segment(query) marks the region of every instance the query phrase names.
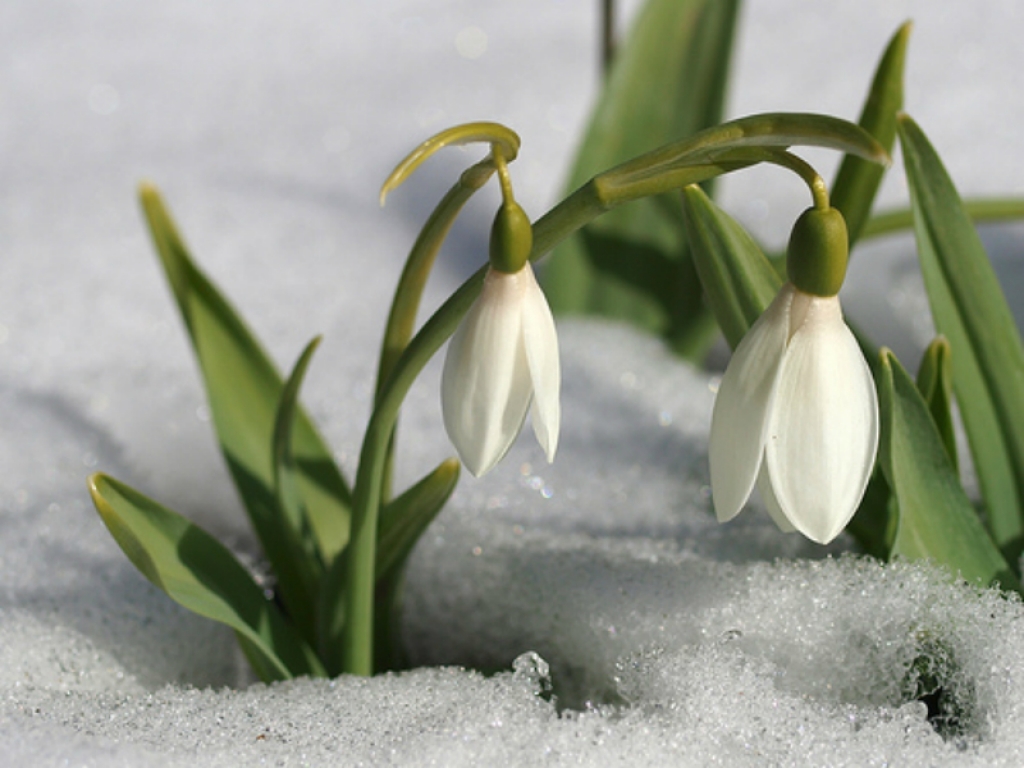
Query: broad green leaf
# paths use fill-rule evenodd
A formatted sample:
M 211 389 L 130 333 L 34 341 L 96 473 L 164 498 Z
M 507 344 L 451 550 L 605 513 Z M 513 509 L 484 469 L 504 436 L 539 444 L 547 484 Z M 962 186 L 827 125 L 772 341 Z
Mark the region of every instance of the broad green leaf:
M 879 461 L 897 503 L 898 521 L 891 555 L 895 557 L 936 562 L 970 582 L 986 586 L 998 581 L 1004 588 L 1020 591 L 1020 584 L 975 513 L 949 460 L 945 447 L 918 389 L 891 352 L 883 349 L 878 383 L 881 426 Z
M 683 189 L 682 204 L 692 254 L 709 307 L 730 346 L 734 349 L 750 327 L 773 300 L 783 281 L 750 235 L 733 219 L 722 211 L 697 185 Z
M 273 559 L 280 592 L 291 617 L 307 642 L 315 643 L 316 637 L 315 611 L 320 582 L 323 575 L 323 564 L 299 488 L 299 475 L 292 446 L 299 391 L 313 354 L 320 343 L 320 337 L 315 337 L 304 349 L 283 388 L 275 419 L 272 441 L 272 456 L 275 480 L 275 498 L 281 515 L 271 522 L 277 525 L 278 539 L 273 546 L 281 548 L 279 554 Z
M 156 247 L 193 344 L 206 387 L 212 418 L 225 458 L 260 541 L 276 569 L 280 564 L 274 556 L 278 511 L 274 493 L 275 479 L 271 448 L 275 419 L 283 385 L 280 375 L 249 329 L 223 296 L 194 263 L 155 187 L 142 185 L 139 196 Z M 297 409 L 292 447 L 299 476 L 299 487 L 322 558 L 328 562 L 345 546 L 348 536 L 350 492 L 327 446 L 302 408 Z
M 255 669 L 264 681 L 286 679 L 303 674 L 323 676 L 324 671 L 316 657 L 245 569 L 226 548 L 199 527 L 120 482 L 101 474 L 89 477 L 89 489 L 96 508 L 115 540 L 131 561 L 147 579 L 188 610 L 231 627 L 237 634 Z
M 573 190 L 594 175 L 629 158 L 717 123 L 721 117 L 739 0 L 651 0 L 641 10 L 629 34 L 619 48 L 571 172 L 568 188 Z M 665 338 L 678 351 L 700 356 L 713 329 L 701 304 L 697 276 L 688 255 L 677 203 L 671 198 L 648 199 L 607 216 L 585 232 L 566 241 L 541 275 L 554 312 L 598 314 L 624 320 Z M 640 264 L 629 255 L 642 252 Z
M 1014 562 L 1024 547 L 1024 519 L 1020 516 L 1024 482 L 1024 352 L 1018 330 L 980 240 L 941 161 L 919 127 L 906 115 L 900 117 L 899 133 L 913 209 L 918 253 L 936 327 L 949 341 L 952 353 L 953 382 L 986 505 L 987 519 L 995 541 L 1007 557 Z
M 907 46 L 912 24 L 908 22 L 901 26 L 890 41 L 880 61 L 858 124 L 875 137 L 890 153 L 895 141 L 897 115 L 903 104 L 903 77 Z M 846 221 L 851 245 L 856 242 L 867 219 L 885 171 L 884 167 L 849 154 L 842 162 L 831 191 L 831 204 L 842 212 Z
M 938 336 L 926 349 L 917 373 L 917 385 L 935 423 L 954 470 L 958 471 L 959 467 L 954 424 L 952 414 L 952 372 L 950 344 L 944 337 Z

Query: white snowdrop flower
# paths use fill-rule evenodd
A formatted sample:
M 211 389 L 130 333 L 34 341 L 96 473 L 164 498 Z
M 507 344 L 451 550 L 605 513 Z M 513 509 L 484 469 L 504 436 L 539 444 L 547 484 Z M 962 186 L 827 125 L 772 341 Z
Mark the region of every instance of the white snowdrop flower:
M 826 295 L 814 295 L 787 283 L 737 347 L 719 387 L 712 418 L 709 456 L 714 507 L 719 520 L 725 522 L 739 513 L 756 483 L 769 513 L 782 530 L 796 530 L 823 545 L 836 537 L 854 515 L 871 475 L 879 439 L 879 421 L 877 397 L 870 370 L 850 329 L 844 322 L 837 292 L 845 270 L 845 250 L 843 269 L 836 283 L 833 275 Z M 793 243 L 791 239 L 789 268 L 791 277 L 801 272 L 793 266 Z M 842 234 L 845 249 L 845 225 Z
M 479 477 L 494 467 L 504 456 L 522 427 L 528 408 L 535 434 L 549 461 L 553 460 L 557 445 L 560 419 L 560 369 L 556 331 L 551 311 L 530 265 L 526 263 L 516 272 L 503 272 L 491 267 L 487 272 L 482 292 L 449 342 L 442 378 L 442 408 L 445 428 L 462 461 L 472 474 Z

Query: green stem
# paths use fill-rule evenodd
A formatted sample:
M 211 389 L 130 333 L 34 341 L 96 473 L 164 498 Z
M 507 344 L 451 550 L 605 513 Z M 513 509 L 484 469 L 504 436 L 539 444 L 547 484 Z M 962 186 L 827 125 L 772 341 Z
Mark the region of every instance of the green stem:
M 1004 221 L 1024 218 L 1024 199 L 996 199 L 979 199 L 963 201 L 964 208 L 975 223 Z M 871 218 L 864 227 L 861 237 L 866 238 L 883 236 L 913 229 L 913 215 L 910 207 L 881 213 Z
M 381 486 L 388 443 L 403 400 L 412 384 L 428 361 L 452 334 L 481 291 L 486 268 L 481 268 L 460 287 L 432 316 L 410 342 L 395 365 L 378 398 L 364 437 L 353 495 L 352 528 L 344 565 L 343 581 L 337 578 L 330 579 L 332 587 L 344 586 L 344 624 L 341 647 L 341 671 L 367 676 L 373 673 L 373 635 L 377 526 L 381 501 Z
M 380 356 L 374 399 L 379 399 L 385 383 L 412 336 L 422 295 L 437 255 L 456 217 L 470 197 L 485 184 L 495 171 L 493 155 L 466 170 L 433 211 L 416 240 L 407 259 L 397 285 L 386 325 Z M 386 466 L 382 478 L 382 498 L 385 502 L 390 498 L 394 448 L 394 431 L 387 450 Z

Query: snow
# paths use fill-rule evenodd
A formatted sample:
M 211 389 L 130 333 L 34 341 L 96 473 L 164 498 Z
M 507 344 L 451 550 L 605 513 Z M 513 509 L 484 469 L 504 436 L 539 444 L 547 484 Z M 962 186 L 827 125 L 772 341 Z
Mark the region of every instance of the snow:
M 132 198 L 140 178 L 159 183 L 198 259 L 247 317 L 283 368 L 317 332 L 326 335 L 308 376 L 304 397 L 350 476 L 367 410 L 381 324 L 404 253 L 434 201 L 477 153 L 453 151 L 432 161 L 380 211 L 376 189 L 396 160 L 432 131 L 466 119 L 499 119 L 521 132 L 524 151 L 511 169 L 521 203 L 535 217 L 554 201 L 595 88 L 594 3 L 545 0 L 453 2 L 166 2 L 11 0 L 0 6 L 0 535 L 0 764 L 13 766 L 464 765 L 1020 765 L 1024 758 L 1024 612 L 1017 601 L 954 583 L 926 565 L 881 565 L 849 554 L 845 537 L 826 549 L 781 533 L 755 509 L 720 527 L 710 513 L 705 445 L 716 376 L 693 371 L 629 329 L 577 320 L 560 323 L 564 386 L 562 443 L 551 467 L 529 436 L 484 480 L 467 478 L 411 559 L 402 630 L 415 670 L 376 678 L 255 684 L 227 629 L 182 611 L 134 570 L 91 509 L 83 480 L 93 470 L 107 471 L 199 522 L 245 555 L 255 546 L 216 450 L 190 350 Z M 1022 193 L 1018 86 L 1020 9 L 1010 0 L 938 5 L 920 0 L 750 2 L 745 9 L 729 113 L 810 109 L 855 117 L 875 59 L 899 22 L 915 17 L 908 67 L 907 108 L 935 143 L 964 193 Z M 912 365 L 929 329 L 908 241 L 867 246 L 855 257 L 845 306 Z M 723 203 L 769 241 L 781 242 L 807 194 L 777 169 L 748 172 L 724 184 Z M 413 481 L 451 452 L 440 425 L 436 364 L 411 394 L 401 425 L 400 481 Z M 488 188 L 457 224 L 424 303 L 433 306 L 481 261 L 496 195 Z M 987 231 L 1011 291 L 1024 281 L 1012 257 L 1021 233 L 1013 227 Z M 890 204 L 906 197 L 898 162 L 882 196 Z M 926 718 L 928 692 L 940 717 Z M 810 153 L 827 170 L 832 157 Z

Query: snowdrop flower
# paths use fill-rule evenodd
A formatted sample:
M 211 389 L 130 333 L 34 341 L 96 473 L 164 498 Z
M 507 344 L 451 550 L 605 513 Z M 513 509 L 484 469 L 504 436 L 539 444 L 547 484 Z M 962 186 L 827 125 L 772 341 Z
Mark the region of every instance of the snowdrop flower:
M 710 467 L 714 505 L 720 522 L 733 518 L 744 505 L 756 483 L 772 518 L 784 530 L 797 530 L 818 543 L 828 543 L 842 531 L 856 511 L 872 471 L 879 438 L 877 398 L 870 370 L 850 329 L 845 324 L 837 294 L 845 274 L 847 235 L 841 214 L 833 209 L 810 209 L 797 220 L 789 248 L 788 269 L 790 280 L 738 345 L 722 379 L 713 410 L 710 444 Z
M 491 265 L 485 277 L 483 289 L 449 343 L 442 379 L 442 409 L 445 428 L 463 463 L 475 477 L 490 471 L 503 457 L 519 432 L 529 408 L 534 432 L 550 463 L 558 446 L 560 370 L 556 332 L 551 311 L 527 259 L 531 246 L 529 219 L 518 205 L 505 203 L 499 212 L 491 238 Z

